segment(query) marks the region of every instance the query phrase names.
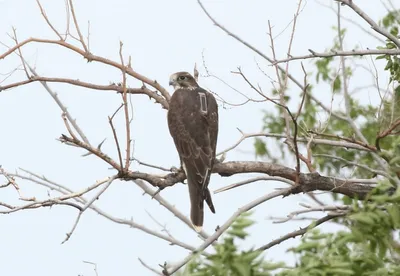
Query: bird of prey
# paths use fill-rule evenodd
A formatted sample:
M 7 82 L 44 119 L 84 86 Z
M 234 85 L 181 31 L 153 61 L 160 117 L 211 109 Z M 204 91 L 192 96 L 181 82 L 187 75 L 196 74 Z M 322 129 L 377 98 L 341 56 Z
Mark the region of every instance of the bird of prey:
M 201 231 L 203 225 L 204 213 L 204 200 L 207 203 L 211 211 L 215 214 L 215 209 L 213 205 L 210 192 L 208 186 L 216 155 L 216 148 L 218 133 L 218 107 L 215 99 L 213 95 L 199 86 L 193 76 L 186 72 L 178 72 L 170 76 L 169 84 L 173 86 L 175 90 L 170 100 L 168 115 L 168 127 L 181 160 L 181 164 L 186 174 L 191 204 L 190 218 L 194 228 L 197 232 Z

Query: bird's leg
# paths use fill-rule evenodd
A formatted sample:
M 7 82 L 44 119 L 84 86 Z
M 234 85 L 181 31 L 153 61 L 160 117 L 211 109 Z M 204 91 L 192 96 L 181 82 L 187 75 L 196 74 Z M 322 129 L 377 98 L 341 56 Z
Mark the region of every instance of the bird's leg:
M 174 166 L 173 166 L 170 168 L 171 174 L 173 177 L 176 177 L 179 173 L 183 171 L 184 172 L 185 172 L 184 167 L 182 164 L 183 164 L 181 161 L 181 166 L 182 167 L 178 168 Z M 183 180 L 182 183 L 184 183 Z
M 214 164 L 216 164 L 224 162 L 224 161 L 226 157 L 226 153 L 223 153 L 219 159 L 217 158 L 214 159 Z
M 178 174 L 179 172 L 182 168 L 178 169 L 178 168 L 174 166 L 173 165 L 170 169 L 171 172 L 175 174 Z

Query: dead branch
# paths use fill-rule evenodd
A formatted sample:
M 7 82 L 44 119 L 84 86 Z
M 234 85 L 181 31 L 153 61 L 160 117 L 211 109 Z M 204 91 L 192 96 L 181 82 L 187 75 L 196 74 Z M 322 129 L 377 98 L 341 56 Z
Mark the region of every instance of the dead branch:
M 311 54 L 299 56 L 291 56 L 284 59 L 277 60 L 272 64 L 277 64 L 289 62 L 297 60 L 303 60 L 317 58 L 339 57 L 346 56 L 350 56 L 352 57 L 357 56 L 361 56 L 388 55 L 393 56 L 400 55 L 400 49 L 368 49 L 363 50 L 356 50 L 354 49 L 349 51 L 333 50 L 326 52 L 317 52 L 311 49 L 307 49 Z
M 168 109 L 168 102 L 170 98 L 170 95 L 167 90 L 163 87 L 156 81 L 148 78 L 133 70 L 133 69 L 119 63 L 103 57 L 95 55 L 79 48 L 65 41 L 47 39 L 35 38 L 29 38 L 25 40 L 12 47 L 4 53 L 0 55 L 0 60 L 15 52 L 15 51 L 28 44 L 33 43 L 42 43 L 47 44 L 58 45 L 68 49 L 80 55 L 89 61 L 94 61 L 109 65 L 117 69 L 121 70 L 125 70 L 128 75 L 133 77 L 141 81 L 146 84 L 150 85 L 161 93 L 165 100 L 163 103 L 164 108 Z
M 382 35 L 391 41 L 399 48 L 400 48 L 400 40 L 390 33 L 384 29 L 382 28 L 371 18 L 358 6 L 351 0 L 337 0 L 337 2 L 338 2 L 349 7 L 355 12 L 370 25 L 373 30 Z
M 278 239 L 274 240 L 267 244 L 257 249 L 257 250 L 262 251 L 264 251 L 272 247 L 281 243 L 282 242 L 295 237 L 304 235 L 307 231 L 316 227 L 320 225 L 325 222 L 329 221 L 329 220 L 343 216 L 345 215 L 343 214 L 332 214 L 324 217 L 313 222 L 308 226 L 304 228 L 300 228 L 300 229 L 287 234 Z

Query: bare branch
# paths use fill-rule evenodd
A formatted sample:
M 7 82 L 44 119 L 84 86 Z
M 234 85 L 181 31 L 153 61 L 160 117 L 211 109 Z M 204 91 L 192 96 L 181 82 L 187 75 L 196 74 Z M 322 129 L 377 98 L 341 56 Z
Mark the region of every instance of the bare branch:
M 377 34 L 374 33 L 376 32 L 372 32 L 368 29 L 364 27 L 360 24 L 354 20 L 351 19 L 343 16 L 344 15 L 340 15 L 341 19 L 351 23 L 367 34 L 379 41 L 379 42 L 383 44 L 386 42 Z M 330 5 L 327 5 L 322 2 L 318 1 L 316 1 L 318 4 L 324 7 L 329 9 L 335 13 L 337 16 L 337 12 L 338 13 L 336 9 Z
M 253 183 L 259 181 L 276 181 L 283 182 L 290 185 L 294 185 L 294 182 L 281 177 L 254 177 L 256 178 L 251 178 L 246 180 L 234 183 L 224 187 L 218 189 L 214 191 L 214 195 L 215 194 L 229 190 L 235 188 L 248 184 Z
M 237 40 L 237 41 L 253 51 L 269 62 L 270 64 L 274 64 L 275 60 L 269 57 L 253 46 L 239 37 L 239 36 L 233 33 L 227 29 L 215 20 L 208 12 L 205 8 L 201 1 L 202 0 L 197 0 L 197 1 L 201 8 L 207 16 L 213 23 L 213 24 L 219 28 L 227 34 Z M 332 111 L 329 107 L 326 106 L 313 95 L 310 93 L 308 93 L 308 96 L 322 108 L 333 116 L 339 119 L 346 120 L 344 117 L 337 113 Z M 305 90 L 304 86 L 302 85 L 300 81 L 295 78 L 291 74 L 287 73 L 287 77 L 303 91 Z M 276 64 L 280 72 L 286 73 L 285 69 L 277 64 Z M 1 60 L 1 55 L 0 58 Z
M 123 90 L 122 86 L 114 83 L 109 85 L 101 85 L 85 82 L 78 80 L 69 79 L 65 78 L 59 78 L 45 77 L 39 76 L 35 73 L 27 80 L 26 80 L 2 86 L 0 86 L 0 92 L 6 90 L 38 81 L 42 83 L 43 82 L 48 82 L 65 83 L 70 84 L 75 86 L 79 86 L 95 90 L 110 91 L 115 91 L 122 94 Z M 164 108 L 168 108 L 168 104 L 164 97 L 159 95 L 154 91 L 152 91 L 144 86 L 140 88 L 127 88 L 126 91 L 129 94 L 141 94 L 146 95 L 155 100 L 156 102 L 161 104 Z
M 112 66 L 120 70 L 123 70 L 124 65 L 118 63 L 109 59 L 99 56 L 94 55 L 79 48 L 71 44 L 64 41 L 46 39 L 34 38 L 28 38 L 8 50 L 4 53 L 0 55 L 0 60 L 5 58 L 16 50 L 22 47 L 27 44 L 35 42 L 40 43 L 58 45 L 68 49 L 74 52 L 91 61 L 95 61 Z M 150 79 L 138 73 L 131 68 L 128 67 L 125 69 L 127 74 L 153 87 L 158 90 L 162 94 L 165 99 L 163 102 L 163 107 L 168 110 L 168 102 L 170 98 L 170 95 L 165 88 L 160 85 L 157 81 L 150 80 Z
M 86 261 L 82 261 L 85 263 L 90 264 L 94 266 L 94 271 L 96 276 L 98 276 L 97 268 L 97 264 L 92 262 Z
M 68 110 L 65 106 L 61 101 L 58 96 L 49 86 L 46 82 L 45 80 L 39 80 L 40 82 L 46 90 L 54 100 L 60 108 L 67 118 L 68 120 L 81 138 L 85 143 L 90 144 L 89 140 L 88 139 L 81 128 L 79 126 Z M 35 70 L 24 60 L 24 61 L 28 67 L 33 76 L 28 80 L 32 80 L 35 77 L 40 79 L 40 78 Z M 0 93 L 1 91 L 2 90 L 0 86 Z
M 7 182 L 6 184 L 0 185 L 0 188 L 4 188 L 10 186 L 8 185 L 12 185 L 15 189 L 19 195 L 21 197 L 18 184 L 16 183 L 15 178 L 4 170 L 0 164 L 0 175 L 2 175 L 6 178 Z
M 201 1 L 202 0 L 197 0 L 197 1 L 201 8 L 207 16 L 213 23 L 213 24 L 219 28 L 227 34 L 237 40 L 237 41 L 253 51 L 259 55 L 270 63 L 273 64 L 275 61 L 247 42 L 242 39 L 237 35 L 231 32 L 215 20 L 208 12 L 205 8 Z M 287 77 L 292 81 L 302 90 L 304 89 L 301 83 L 290 74 L 288 72 Z M 284 73 L 285 73 L 285 69 L 282 67 L 278 66 L 279 70 Z M 1 55 L 0 58 L 1 60 Z
M 148 265 L 143 261 L 139 258 L 138 259 L 139 261 L 143 266 L 157 275 L 159 275 L 163 276 L 163 274 L 159 272 L 154 268 L 153 268 Z
M 69 0 L 69 5 L 71 14 L 74 22 L 75 28 L 77 32 L 79 37 L 79 41 L 80 41 L 85 51 L 85 52 L 89 53 L 88 47 L 87 47 L 82 34 L 80 30 L 79 23 L 78 25 L 77 19 L 74 8 L 72 0 Z
M 113 124 L 113 119 L 114 117 L 118 112 L 124 105 L 125 104 L 121 104 L 110 118 L 109 116 L 108 119 L 110 126 L 112 130 L 113 135 L 117 150 L 118 154 L 118 156 L 120 164 L 120 168 L 123 169 L 123 164 L 121 151 L 119 143 L 117 134 L 115 128 Z
M 90 200 L 86 202 L 86 203 L 81 209 L 70 232 L 67 233 L 66 236 L 65 240 L 61 243 L 64 243 L 69 240 L 71 236 L 76 228 L 79 221 L 84 212 L 92 205 L 94 201 L 99 199 L 99 198 L 111 184 L 114 180 L 118 178 L 118 175 L 113 175 L 115 176 L 110 177 L 99 192 Z
M 392 123 L 390 127 L 378 134 L 375 143 L 375 145 L 378 150 L 380 150 L 380 144 L 379 146 L 380 139 L 382 139 L 391 134 L 394 129 L 398 126 L 400 125 L 400 119 L 398 119 L 393 123 Z
M 45 11 L 42 6 L 39 0 L 36 0 L 37 3 L 40 9 L 40 11 L 42 15 L 46 22 L 53 31 L 60 39 L 60 40 L 64 40 L 61 35 L 51 23 L 46 14 Z
M 316 207 L 307 206 L 303 204 L 302 206 L 306 208 L 306 209 L 295 211 L 287 215 L 287 218 L 281 219 L 273 222 L 276 223 L 283 223 L 293 219 L 296 216 L 300 214 L 308 213 L 313 212 L 325 212 L 344 213 L 342 214 L 348 213 L 348 211 L 352 209 L 351 206 L 347 205 L 320 206 Z
M 383 176 L 389 178 L 391 178 L 389 174 L 384 171 L 374 169 L 367 166 L 359 163 L 358 161 L 354 162 L 347 160 L 347 159 L 336 156 L 325 154 L 315 154 L 314 157 L 322 157 L 334 159 L 344 162 L 345 164 L 355 166 L 371 172 L 371 173 Z
M 351 0 L 335 0 L 337 1 L 343 5 L 345 5 L 349 7 L 368 23 L 372 28 L 374 30 L 384 36 L 391 41 L 399 48 L 400 48 L 400 40 L 393 35 L 389 33 L 389 32 L 382 28 L 373 20 L 360 8 Z
M 32 176 L 29 177 L 18 174 L 11 174 L 15 177 L 31 181 L 37 184 L 52 189 L 64 195 L 54 199 L 36 203 L 29 206 L 26 208 L 36 208 L 54 205 L 56 204 L 61 205 L 69 205 L 80 210 L 82 209 L 81 205 L 86 205 L 88 201 L 82 197 L 83 194 L 90 190 L 84 190 L 80 192 L 75 192 L 65 186 L 38 175 L 27 170 L 21 169 Z M 128 220 L 114 217 L 99 208 L 93 204 L 88 207 L 100 215 L 115 223 L 127 225 L 131 228 L 137 229 L 143 232 L 170 242 L 171 245 L 176 245 L 191 251 L 195 251 L 195 247 L 192 246 L 166 235 L 161 234 L 135 222 L 132 219 Z M 175 214 L 175 216 L 182 220 L 191 227 L 189 219 L 184 216 L 174 207 L 159 195 L 154 197 L 163 206 Z M 147 186 L 142 181 L 134 181 L 137 185 L 145 190 L 145 192 L 151 194 Z M 97 183 L 91 187 L 90 191 L 106 182 L 108 179 L 96 182 Z M 60 201 L 60 200 L 71 199 L 81 204 L 80 205 L 70 202 Z M 3 204 L 0 202 L 1 205 L 10 209 L 15 209 L 18 208 L 9 205 Z M 206 239 L 208 236 L 203 230 L 200 234 Z M 23 210 L 19 206 L 18 209 L 13 211 Z
M 288 239 L 303 235 L 309 230 L 314 228 L 320 225 L 325 222 L 329 221 L 329 220 L 343 216 L 345 215 L 343 214 L 332 214 L 324 217 L 313 222 L 308 226 L 304 228 L 300 228 L 300 229 L 287 234 L 278 239 L 274 240 L 267 244 L 257 249 L 258 250 L 263 251 L 268 249 L 274 246 L 279 244 L 284 241 L 288 240 Z
M 300 137 L 297 140 L 298 142 L 324 145 L 340 147 L 354 149 L 365 151 L 371 151 L 371 149 L 362 145 L 360 145 L 354 142 L 350 142 L 338 141 L 323 139 L 317 139 L 315 138 L 311 139 Z M 241 138 L 234 144 L 221 152 L 217 153 L 217 156 L 221 155 L 230 151 L 234 149 L 238 146 L 245 140 L 249 138 L 258 137 L 263 137 L 282 138 L 286 138 L 286 135 L 282 134 L 274 133 L 258 132 L 260 133 L 246 133 L 248 134 L 243 133 Z
M 150 163 L 143 162 L 139 160 L 138 159 L 133 157 L 133 158 L 130 159 L 134 161 L 135 161 L 140 165 L 142 165 L 148 167 L 153 168 L 164 171 L 169 172 L 173 171 L 172 170 L 171 168 L 169 169 L 161 166 L 149 164 Z
M 318 136 L 326 137 L 334 139 L 342 140 L 348 142 L 353 143 L 355 144 L 363 147 L 370 151 L 374 152 L 378 150 L 377 149 L 376 147 L 371 145 L 367 142 L 356 140 L 355 138 L 351 137 L 351 138 L 333 134 L 325 133 L 321 133 L 311 130 L 307 132 L 314 134 Z
M 303 60 L 317 58 L 339 57 L 348 56 L 354 57 L 357 56 L 380 55 L 388 55 L 393 56 L 400 55 L 400 49 L 368 49 L 363 50 L 356 50 L 354 49 L 349 51 L 335 50 L 332 49 L 330 52 L 317 52 L 311 49 L 307 50 L 312 54 L 307 55 L 297 56 L 291 56 L 287 58 L 275 61 L 272 65 L 276 64 L 289 62 L 297 60 Z
M 126 138 L 126 155 L 125 166 L 122 168 L 126 171 L 129 170 L 129 169 L 131 157 L 130 151 L 131 153 L 131 140 L 129 112 L 127 97 L 126 76 L 126 68 L 124 64 L 124 61 L 122 53 L 123 44 L 124 43 L 120 42 L 120 47 L 119 54 L 121 62 L 123 66 L 122 72 L 123 82 L 122 80 L 123 94 L 122 94 L 124 105 L 123 103 L 124 109 L 125 120 Z

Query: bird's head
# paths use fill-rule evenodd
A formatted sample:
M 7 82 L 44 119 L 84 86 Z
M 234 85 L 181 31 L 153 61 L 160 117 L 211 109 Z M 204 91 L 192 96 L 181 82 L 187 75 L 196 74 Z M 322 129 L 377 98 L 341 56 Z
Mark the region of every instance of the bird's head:
M 189 89 L 194 89 L 199 87 L 199 86 L 194 78 L 190 73 L 186 72 L 178 72 L 171 75 L 169 81 L 169 85 L 171 85 L 173 86 L 175 90 L 182 88 Z

